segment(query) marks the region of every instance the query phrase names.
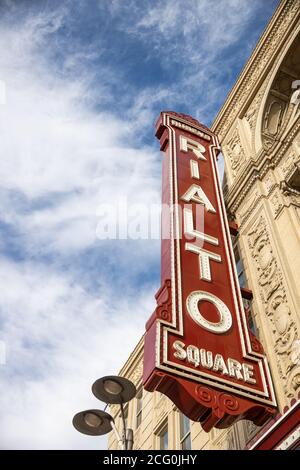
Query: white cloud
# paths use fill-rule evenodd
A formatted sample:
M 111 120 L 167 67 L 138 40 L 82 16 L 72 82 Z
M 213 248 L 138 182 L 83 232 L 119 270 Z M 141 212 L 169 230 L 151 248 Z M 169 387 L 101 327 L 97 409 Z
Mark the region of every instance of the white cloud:
M 61 14 L 58 19 L 44 20 L 40 17 L 34 19 L 17 32 L 2 30 L 0 51 L 5 51 L 1 60 L 3 79 L 6 84 L 7 104 L 0 106 L 1 157 L 0 168 L 0 179 L 2 187 L 6 190 L 6 208 L 1 210 L 2 219 L 28 234 L 28 245 L 36 249 L 41 242 L 43 250 L 65 250 L 84 249 L 94 244 L 97 221 L 96 213 L 100 204 L 125 199 L 130 204 L 136 198 L 146 204 L 159 201 L 160 181 L 156 176 L 160 163 L 158 153 L 146 148 L 133 148 L 136 144 L 133 134 L 136 130 L 132 121 L 123 121 L 108 113 L 92 111 L 86 107 L 85 97 L 88 92 L 89 77 L 84 74 L 75 79 L 60 78 L 50 70 L 52 65 L 40 59 L 41 52 L 35 46 L 44 42 L 44 36 L 62 23 Z M 15 192 L 22 194 L 29 206 L 44 197 L 44 205 L 24 213 L 24 201 L 21 207 L 16 203 Z M 15 64 L 11 68 L 11 57 Z M 77 56 L 71 56 L 74 62 Z
M 241 67 L 255 44 L 255 33 L 258 28 L 257 13 L 262 3 L 258 0 L 249 1 L 245 0 L 191 0 L 187 1 L 173 0 L 142 2 L 115 0 L 108 7 L 113 18 L 117 19 L 118 28 L 135 38 L 137 42 L 146 45 L 148 53 L 143 60 L 157 58 L 168 79 L 166 83 L 148 87 L 136 96 L 132 112 L 140 113 L 145 120 L 154 119 L 153 110 L 157 102 L 169 103 L 167 109 L 179 106 L 177 102 L 207 126 L 218 109 L 216 106 L 221 105 L 229 86 L 232 85 L 232 73 Z M 251 27 L 251 37 L 245 42 L 245 31 Z M 99 3 L 103 8 L 103 2 Z
M 257 1 L 251 3 L 228 0 L 220 2 L 196 1 L 187 2 L 175 1 L 139 3 L 114 0 L 105 4 L 123 32 L 148 45 L 149 55 L 161 54 L 161 65 L 167 69 L 173 63 L 182 66 L 182 71 L 166 84 L 143 87 L 136 94 L 129 82 L 124 83 L 124 93 L 129 104 L 125 120 L 117 112 L 118 105 L 110 88 L 124 79 L 100 59 L 96 69 L 88 65 L 103 55 L 103 46 L 98 39 L 81 49 L 75 36 L 68 42 L 61 33 L 74 2 L 66 2 L 52 13 L 24 14 L 24 22 L 3 21 L 0 27 L 0 79 L 5 89 L 5 99 L 0 101 L 0 179 L 2 203 L 0 209 L 0 217 L 16 235 L 15 242 L 22 255 L 19 262 L 10 251 L 10 241 L 5 231 L 1 243 L 1 249 L 7 244 L 7 254 L 0 259 L 0 283 L 6 286 L 0 300 L 0 313 L 3 326 L 0 338 L 6 344 L 7 364 L 1 367 L 1 448 L 105 448 L 105 440 L 81 436 L 71 426 L 72 415 L 78 410 L 99 405 L 90 393 L 90 385 L 99 376 L 117 372 L 144 330 L 144 323 L 154 309 L 154 295 L 158 285 L 150 285 L 137 288 L 132 279 L 147 277 L 147 270 L 159 256 L 159 243 L 152 241 L 131 243 L 113 241 L 97 244 L 95 238 L 99 204 L 122 200 L 147 204 L 160 201 L 160 152 L 141 144 L 140 134 L 134 137 L 138 126 L 140 132 L 154 123 L 157 106 L 167 102 L 169 110 L 180 97 L 201 120 L 218 95 L 214 74 L 226 64 L 214 62 L 216 51 L 237 40 Z M 85 278 L 93 275 L 87 271 L 82 253 L 88 249 L 94 250 L 95 264 L 108 260 L 104 267 L 97 269 L 96 292 L 86 287 Z M 114 289 L 113 277 L 117 274 L 119 283 L 124 279 L 121 293 Z M 80 268 L 73 260 L 76 256 L 84 261 Z M 112 112 L 104 111 L 108 102 L 113 104 Z M 111 272 L 108 265 L 118 268 L 118 273 Z M 16 1 L 11 6 L 17 16 Z M 124 15 L 124 9 L 130 9 L 130 15 Z
M 117 15 L 120 21 L 119 28 L 137 36 L 141 41 L 146 41 L 164 53 L 163 64 L 168 63 L 168 59 L 177 60 L 183 64 L 193 63 L 198 67 L 202 65 L 201 61 L 207 59 L 206 54 L 208 53 L 213 57 L 226 47 L 238 41 L 239 37 L 257 9 L 260 1 L 256 0 L 250 3 L 246 0 L 220 0 L 216 1 L 206 0 L 192 0 L 185 2 L 178 0 L 167 0 L 163 2 L 156 1 L 136 3 L 137 2 L 123 2 L 119 0 L 112 3 L 110 10 L 112 15 Z M 124 11 L 130 12 L 125 21 Z
M 55 260 L 51 263 L 40 261 L 13 261 L 3 257 L 0 261 L 0 280 L 7 286 L 0 300 L 2 330 L 0 340 L 6 343 L 7 364 L 1 367 L 1 447 L 6 449 L 35 448 L 106 448 L 106 439 L 85 438 L 73 429 L 71 421 L 74 413 L 81 409 L 102 406 L 92 396 L 90 390 L 91 383 L 100 376 L 117 373 L 144 330 L 144 322 L 154 309 L 155 284 L 147 292 L 141 288 L 136 292 L 128 285 L 121 295 L 109 285 L 110 279 L 98 273 L 97 283 L 99 290 L 92 292 L 86 289 L 80 281 L 77 267 L 72 266 L 72 254 L 78 256 L 81 250 L 95 247 L 95 258 L 99 255 L 94 243 L 99 203 L 125 198 L 132 202 L 137 198 L 145 203 L 158 197 L 160 182 L 155 177 L 160 164 L 159 155 L 148 148 L 138 148 L 133 137 L 133 125 L 108 113 L 91 110 L 90 76 L 78 66 L 78 76 L 61 76 L 51 70 L 54 66 L 49 58 L 41 54 L 41 46 L 45 46 L 47 35 L 59 29 L 63 21 L 63 13 L 49 19 L 39 15 L 18 29 L 2 27 L 0 37 L 1 80 L 6 84 L 6 101 L 0 108 L 1 157 L 0 162 L 0 180 L 5 207 L 1 206 L 1 219 L 22 235 L 22 246 L 17 246 L 25 257 L 52 255 Z M 137 261 L 131 271 L 135 275 L 146 261 L 157 254 L 157 243 L 147 242 L 148 248 L 143 244 L 136 244 Z M 125 251 L 120 264 L 125 273 L 128 268 L 125 262 L 133 257 L 127 246 L 120 244 L 117 250 Z M 68 70 L 75 67 L 74 61 L 80 60 L 80 54 L 68 61 Z M 111 252 L 113 261 L 115 251 L 112 246 L 105 245 Z M 98 97 L 106 88 L 99 83 Z M 64 264 L 68 266 L 68 272 L 61 270 Z M 83 275 L 88 275 L 82 265 Z
M 154 306 L 153 293 L 138 292 L 133 296 L 124 296 L 102 283 L 98 293 L 89 293 L 75 283 L 70 275 L 55 272 L 45 266 L 32 263 L 17 264 L 1 259 L 0 270 L 0 283 L 7 286 L 1 298 L 2 321 L 4 325 L 1 339 L 5 341 L 7 352 L 7 364 L 1 367 L 1 421 L 2 435 L 0 444 L 2 448 L 99 448 L 100 444 L 105 449 L 106 440 L 85 439 L 72 428 L 71 420 L 76 411 L 92 407 L 104 407 L 91 394 L 90 387 L 94 380 L 101 376 L 116 373 L 140 337 L 146 317 L 152 312 Z

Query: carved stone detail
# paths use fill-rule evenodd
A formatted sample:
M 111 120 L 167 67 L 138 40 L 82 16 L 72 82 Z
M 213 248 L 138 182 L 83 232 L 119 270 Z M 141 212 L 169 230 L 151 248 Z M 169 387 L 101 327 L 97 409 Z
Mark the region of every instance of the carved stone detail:
M 269 148 L 273 140 L 273 144 L 282 141 L 284 132 L 297 120 L 300 112 L 298 101 L 293 101 L 293 97 L 295 96 L 295 91 L 293 94 L 293 84 L 299 73 L 299 36 L 294 41 L 280 65 L 277 71 L 276 75 L 271 84 L 264 110 L 264 114 L 262 126 L 262 136 L 265 149 Z M 299 89 L 296 93 L 299 94 Z M 276 62 L 273 64 L 276 66 Z
M 130 377 L 129 377 L 132 382 L 136 385 L 140 383 L 138 382 L 141 382 L 143 373 L 143 365 L 141 361 L 134 370 Z
M 291 204 L 292 204 L 300 208 L 300 192 L 292 188 L 284 181 L 283 180 L 280 184 L 280 188 L 282 192 L 285 197 L 285 206 L 287 206 L 287 207 Z
M 294 365 L 298 366 L 299 365 L 300 367 L 300 339 L 298 339 L 294 341 L 291 347 L 291 361 Z
M 242 166 L 246 159 L 244 150 L 241 143 L 238 129 L 236 128 L 233 133 L 228 142 L 225 146 L 225 150 L 226 152 L 229 156 L 231 163 L 231 167 L 233 175 L 234 177 L 236 174 Z
M 296 155 L 294 151 L 291 151 L 283 161 L 280 167 L 281 173 L 284 178 L 280 183 L 280 188 L 283 196 L 284 206 L 289 207 L 291 204 L 297 207 L 300 207 L 300 191 L 297 185 L 292 187 L 293 183 L 292 181 L 295 177 L 295 175 L 298 175 L 300 170 L 300 157 Z
M 214 444 L 214 448 L 218 450 L 229 450 L 230 440 L 229 434 L 227 433 L 223 433 L 215 440 Z
M 292 397 L 297 388 L 300 386 L 300 379 L 298 382 L 298 375 L 291 383 L 290 376 L 297 364 L 291 359 L 295 357 L 295 341 L 297 337 L 297 328 L 295 323 L 287 300 L 282 270 L 274 253 L 270 237 L 267 228 L 266 220 L 261 216 L 256 224 L 248 234 L 248 242 L 250 250 L 255 262 L 259 287 L 260 296 L 264 304 L 264 309 L 270 322 L 275 351 L 279 356 L 277 363 L 278 370 L 283 383 L 285 392 L 287 396 Z
M 261 153 L 258 159 L 254 164 L 252 160 L 246 162 L 242 172 L 237 175 L 233 183 L 226 194 L 226 200 L 227 208 L 232 214 L 236 214 L 239 207 L 244 201 L 248 197 L 248 193 L 252 190 L 254 185 L 257 180 L 262 180 L 269 171 L 274 169 L 283 159 L 290 148 L 295 138 L 296 133 L 299 131 L 300 127 L 300 121 L 296 122 L 282 143 L 278 151 L 274 154 L 272 154 L 272 159 L 269 155 L 266 159 L 266 153 Z M 288 170 L 286 170 L 287 174 Z
M 257 205 L 259 201 L 263 196 L 259 193 L 258 189 L 256 189 L 248 198 L 247 203 L 243 205 L 243 208 L 239 214 L 239 217 L 240 225 L 246 222 L 246 221 L 251 214 L 254 209 Z
M 264 81 L 254 99 L 245 113 L 244 117 L 246 120 L 248 122 L 251 134 L 251 147 L 253 154 L 255 151 L 255 131 L 258 115 L 260 108 L 263 96 L 267 87 L 269 84 L 269 80 L 271 73 L 272 72 L 270 72 Z
M 248 441 L 258 432 L 259 428 L 258 426 L 257 426 L 252 422 L 248 420 L 244 420 L 246 421 L 243 421 L 243 424 L 246 437 L 246 441 Z
M 267 195 L 269 195 L 276 184 L 275 180 L 274 179 L 273 173 L 271 170 L 266 176 L 264 180 L 264 184 L 265 190 Z
M 279 47 L 279 45 L 288 29 L 289 25 L 299 10 L 300 4 L 300 0 L 288 0 L 285 5 L 264 42 L 259 49 L 254 59 L 249 65 L 247 72 L 242 78 L 238 86 L 234 91 L 230 103 L 217 124 L 215 129 L 221 137 L 224 136 L 230 127 L 254 88 L 260 77 L 266 69 L 268 63 L 273 59 L 274 53 Z
M 249 124 L 250 128 L 252 129 L 255 127 L 256 117 L 257 119 L 258 107 L 261 96 L 262 93 L 258 94 L 255 99 L 245 114 L 245 118 Z
M 283 126 L 283 119 L 285 112 L 287 104 L 282 100 L 274 97 L 271 94 L 268 98 L 266 107 L 264 115 L 262 132 L 263 142 L 263 146 L 266 152 L 269 152 L 275 143 L 279 142 L 278 135 Z
M 294 163 L 296 163 L 299 158 L 300 157 L 297 158 L 295 153 L 292 149 L 282 161 L 280 167 L 279 167 L 282 174 L 285 179 L 291 171 L 292 171 L 294 167 Z
M 272 205 L 272 209 L 274 217 L 275 219 L 281 210 L 284 206 L 283 202 L 282 202 L 279 194 L 277 193 L 275 193 L 271 198 L 270 200 Z

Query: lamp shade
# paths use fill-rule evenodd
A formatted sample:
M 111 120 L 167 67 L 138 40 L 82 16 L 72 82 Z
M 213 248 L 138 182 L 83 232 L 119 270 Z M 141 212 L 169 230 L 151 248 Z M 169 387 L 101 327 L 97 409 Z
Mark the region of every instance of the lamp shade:
M 76 430 L 84 434 L 96 436 L 103 435 L 111 431 L 112 427 L 111 423 L 113 420 L 112 416 L 105 412 L 101 410 L 92 409 L 77 413 L 73 419 L 73 425 Z
M 134 384 L 129 380 L 123 377 L 117 376 L 106 376 L 95 381 L 92 387 L 92 391 L 95 396 L 100 400 L 106 403 L 111 404 L 118 404 L 125 403 L 131 400 L 136 394 L 136 388 Z

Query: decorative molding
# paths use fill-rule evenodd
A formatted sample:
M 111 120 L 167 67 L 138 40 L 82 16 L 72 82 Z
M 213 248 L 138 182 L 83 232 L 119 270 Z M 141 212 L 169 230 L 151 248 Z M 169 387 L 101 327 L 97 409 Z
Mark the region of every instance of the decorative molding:
M 258 426 L 257 426 L 252 422 L 248 420 L 244 420 L 246 421 L 243 421 L 244 430 L 246 438 L 246 441 L 248 441 L 254 437 L 260 429 Z
M 281 444 L 274 449 L 276 450 L 286 450 L 291 446 L 299 439 L 300 439 L 300 426 L 295 430 L 286 438 L 280 443 Z
M 250 128 L 251 134 L 251 148 L 253 152 L 253 155 L 255 155 L 255 133 L 258 116 L 264 94 L 269 84 L 272 71 L 270 71 L 264 81 L 250 105 L 246 112 L 245 111 L 244 117 L 248 123 Z
M 280 171 L 285 179 L 286 178 L 287 178 L 294 168 L 294 162 L 295 164 L 298 159 L 300 162 L 300 157 L 297 158 L 296 153 L 292 148 L 287 154 L 285 158 L 283 158 L 280 166 L 279 167 Z
M 300 400 L 300 391 L 297 397 L 293 398 L 288 406 L 285 406 L 283 413 L 279 413 L 273 418 L 262 428 L 255 435 L 246 445 L 245 450 L 275 450 L 282 441 L 282 426 L 284 426 L 286 435 L 285 438 L 290 434 L 294 432 L 294 430 L 299 428 Z
M 244 164 L 246 160 L 245 152 L 243 147 L 241 141 L 239 133 L 238 128 L 235 129 L 224 148 L 224 150 L 228 155 L 230 159 L 231 165 L 231 169 L 233 177 L 234 177 Z
M 212 127 L 213 131 L 217 132 L 221 138 L 225 135 L 242 109 L 259 80 L 259 79 L 268 68 L 273 58 L 275 53 L 280 47 L 280 45 L 294 20 L 300 12 L 300 0 L 287 0 L 282 8 L 279 6 L 277 13 L 270 25 L 260 40 L 257 46 L 235 85 L 231 91 L 224 105 L 218 114 Z
M 217 450 L 229 450 L 230 448 L 230 442 L 231 432 L 233 431 L 228 431 L 228 429 L 226 433 L 223 432 L 219 435 L 217 437 L 212 443 L 213 444 L 213 448 Z
M 300 367 L 295 376 L 294 372 L 298 367 L 294 358 L 300 354 L 299 342 L 295 343 L 298 334 L 296 325 L 288 302 L 281 268 L 275 255 L 267 228 L 266 220 L 261 216 L 258 221 L 250 231 L 247 237 L 251 254 L 255 262 L 260 297 L 264 305 L 264 309 L 271 325 L 271 329 L 275 352 L 281 357 L 277 362 L 278 371 L 283 384 L 285 393 L 288 397 L 292 397 L 300 385 Z M 295 344 L 299 349 L 295 351 Z
M 253 213 L 259 206 L 260 201 L 267 200 L 270 202 L 270 206 L 274 219 L 278 218 L 284 207 L 290 207 L 291 205 L 300 208 L 300 192 L 290 186 L 286 180 L 282 180 L 280 183 L 276 183 L 272 173 L 269 173 L 263 182 L 265 193 L 260 192 L 258 188 L 255 188 L 244 203 L 241 209 L 237 209 L 235 217 L 239 222 L 239 231 L 243 228 Z M 290 161 L 291 166 L 287 172 L 285 173 L 289 175 L 293 173 L 290 170 L 295 168 L 295 162 Z
M 280 188 L 282 192 L 285 197 L 284 198 L 285 201 L 284 206 L 289 207 L 290 205 L 294 205 L 296 207 L 300 208 L 300 192 L 290 187 L 288 183 L 287 184 L 285 180 L 280 183 Z
M 242 225 L 244 225 L 254 210 L 258 205 L 259 201 L 264 197 L 259 191 L 257 187 L 255 189 L 249 197 L 247 201 L 243 206 L 241 212 L 240 210 L 238 214 L 239 222 L 239 229 L 241 229 Z
M 256 162 L 252 159 L 248 160 L 241 174 L 240 172 L 237 177 L 225 195 L 228 210 L 233 214 L 235 214 L 239 207 L 248 195 L 248 194 L 257 180 L 262 181 L 269 170 L 276 168 L 287 153 L 288 150 L 295 139 L 296 134 L 300 129 L 300 118 L 289 131 L 282 142 L 279 143 L 271 154 L 267 155 L 262 150 Z M 288 153 L 293 156 L 296 160 L 300 158 L 292 150 Z M 284 165 L 288 165 L 287 161 Z M 287 172 L 289 170 L 283 170 Z
M 143 370 L 143 366 L 142 359 L 134 369 L 129 378 L 135 385 L 138 385 L 142 380 Z
M 264 179 L 263 183 L 266 195 L 268 196 L 272 191 L 276 185 L 276 182 L 272 171 L 270 170 Z
M 271 206 L 274 218 L 276 218 L 279 214 L 284 206 L 284 205 L 278 192 L 275 192 L 273 196 L 270 198 Z

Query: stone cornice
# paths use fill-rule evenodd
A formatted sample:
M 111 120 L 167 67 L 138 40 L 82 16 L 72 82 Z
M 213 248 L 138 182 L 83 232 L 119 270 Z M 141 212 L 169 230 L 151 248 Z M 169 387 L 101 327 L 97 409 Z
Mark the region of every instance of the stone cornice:
M 126 362 L 120 370 L 118 375 L 122 376 L 127 377 L 134 371 L 139 364 L 143 358 L 144 338 L 144 333 L 141 338 L 130 355 L 129 356 Z
M 300 129 L 300 120 L 296 121 L 283 140 L 279 142 L 273 152 L 268 155 L 265 154 L 265 152 L 261 152 L 258 158 L 255 162 L 251 159 L 247 162 L 242 171 L 235 180 L 233 184 L 224 196 L 225 196 L 227 207 L 230 213 L 234 214 L 244 199 L 252 188 L 256 180 L 262 180 L 268 171 L 270 169 L 274 169 L 283 157 L 293 141 L 295 136 Z
M 280 51 L 280 47 L 300 13 L 300 0 L 285 0 L 280 3 L 271 20 L 260 39 L 250 58 L 244 67 L 238 79 L 229 94 L 223 106 L 216 117 L 211 128 L 215 132 L 219 135 L 221 143 L 224 136 L 250 97 L 256 91 L 256 87 L 262 77 L 267 73 L 274 58 L 274 54 Z

